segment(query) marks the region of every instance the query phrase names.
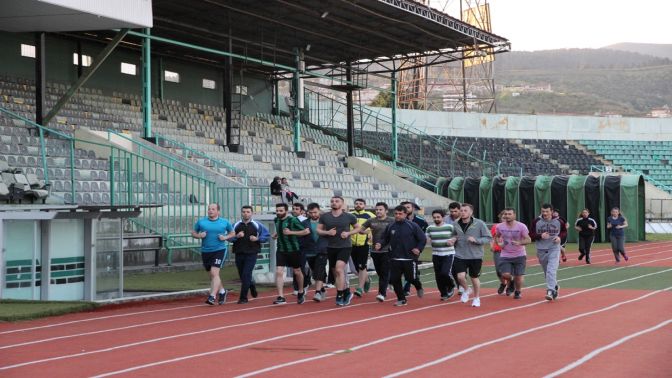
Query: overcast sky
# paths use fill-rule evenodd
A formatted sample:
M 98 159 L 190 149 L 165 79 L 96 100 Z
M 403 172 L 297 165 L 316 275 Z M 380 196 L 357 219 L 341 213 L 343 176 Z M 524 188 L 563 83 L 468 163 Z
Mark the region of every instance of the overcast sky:
M 515 51 L 525 51 L 565 48 L 598 48 L 621 42 L 654 43 L 663 43 L 672 44 L 672 0 L 651 0 L 638 2 L 618 0 L 490 0 L 493 33 L 509 39 Z M 431 0 L 431 5 L 435 8 L 441 9 L 447 4 L 446 11 L 449 15 L 459 18 L 459 0 Z

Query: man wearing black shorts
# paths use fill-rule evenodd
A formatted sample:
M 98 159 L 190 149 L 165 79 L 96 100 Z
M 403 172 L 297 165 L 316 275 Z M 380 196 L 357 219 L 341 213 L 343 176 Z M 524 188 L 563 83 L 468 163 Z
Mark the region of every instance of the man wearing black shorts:
M 359 278 L 358 286 L 354 294 L 359 297 L 363 297 L 363 293 L 368 292 L 370 284 L 367 267 L 370 247 L 370 240 L 368 232 L 363 233 L 365 234 L 357 233 L 352 236 L 352 250 L 351 257 Z M 351 213 L 357 218 L 357 222 L 361 225 L 370 219 L 375 218 L 375 215 L 365 209 L 366 203 L 364 199 L 359 198 L 355 200 L 355 209 Z
M 455 224 L 455 230 L 457 234 L 457 240 L 455 244 L 455 258 L 453 268 L 457 273 L 459 285 L 463 287 L 467 287 L 466 275 L 469 274 L 472 282 L 474 297 L 472 303 L 472 307 L 480 307 L 480 282 L 479 278 L 481 271 L 482 261 L 484 254 L 484 246 L 490 243 L 492 239 L 492 235 L 483 221 L 473 217 L 473 208 L 472 204 L 462 203 L 460 211 L 461 218 Z M 461 296 L 460 300 L 464 303 L 468 302 L 469 298 L 469 292 L 467 289 Z
M 208 297 L 205 302 L 210 305 L 215 305 L 215 295 L 217 295 L 220 306 L 226 302 L 227 292 L 222 285 L 219 273 L 224 261 L 227 249 L 227 245 L 226 241 L 234 237 L 234 231 L 232 225 L 225 219 L 220 218 L 220 213 L 221 209 L 219 204 L 213 203 L 208 205 L 207 216 L 198 220 L 195 224 L 191 233 L 192 237 L 201 240 L 201 252 L 203 264 L 205 269 L 209 274 L 211 282 L 211 289 Z
M 327 251 L 326 240 L 318 235 L 317 230 L 321 214 L 320 207 L 317 203 L 310 203 L 308 206 L 308 218 L 302 222 L 305 229 L 309 229 L 310 233 L 300 238 L 301 248 L 307 260 L 310 270 L 315 281 L 315 293 L 312 299 L 317 302 L 321 302 L 326 299 L 326 290 L 324 286 L 326 278 L 326 267 L 328 259 Z
M 350 258 L 352 245 L 351 236 L 359 232 L 361 226 L 354 215 L 343 211 L 344 201 L 342 197 L 338 196 L 333 196 L 330 201 L 331 211 L 321 215 L 318 226 L 318 234 L 327 240 L 327 250 L 330 268 L 334 271 L 337 291 L 336 302 L 337 306 L 344 306 L 349 305 L 352 299 L 352 294 L 349 289 L 346 289 L 346 281 L 345 266 Z
M 273 303 L 278 305 L 287 303 L 283 292 L 285 267 L 291 267 L 298 283 L 299 291 L 297 298 L 297 303 L 302 305 L 305 301 L 305 294 L 303 286 L 303 276 L 301 268 L 301 259 L 299 251 L 300 247 L 298 237 L 308 235 L 311 231 L 305 228 L 298 219 L 289 215 L 287 203 L 276 204 L 276 217 L 274 220 L 276 231 L 272 236 L 276 241 L 276 285 L 278 296 Z

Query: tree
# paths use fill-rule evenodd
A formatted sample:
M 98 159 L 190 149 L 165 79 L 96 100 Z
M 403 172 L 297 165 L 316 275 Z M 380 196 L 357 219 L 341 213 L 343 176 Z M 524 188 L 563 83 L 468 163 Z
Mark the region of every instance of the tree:
M 371 101 L 370 106 L 376 107 L 380 107 L 391 108 L 392 103 L 391 102 L 392 98 L 391 93 L 387 92 L 379 92 L 377 96 Z

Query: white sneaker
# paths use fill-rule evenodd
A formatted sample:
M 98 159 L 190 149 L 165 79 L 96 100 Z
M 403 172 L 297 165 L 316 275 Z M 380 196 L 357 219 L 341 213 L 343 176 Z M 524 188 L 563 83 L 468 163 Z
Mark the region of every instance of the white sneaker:
M 380 302 L 384 302 L 385 301 L 385 297 L 381 294 L 379 294 L 376 296 L 376 300 Z
M 464 293 L 464 288 L 462 286 L 458 286 L 458 294 L 461 295 Z
M 324 299 L 323 294 L 320 292 L 316 292 L 314 295 L 313 300 L 317 302 L 322 302 Z
M 472 301 L 472 307 L 480 307 L 480 298 L 474 298 Z
M 326 288 L 335 288 L 335 285 L 331 284 L 330 285 L 329 283 L 324 285 L 325 287 Z
M 460 301 L 463 303 L 467 303 L 469 299 L 469 295 L 468 291 L 466 291 L 462 293 L 460 297 Z

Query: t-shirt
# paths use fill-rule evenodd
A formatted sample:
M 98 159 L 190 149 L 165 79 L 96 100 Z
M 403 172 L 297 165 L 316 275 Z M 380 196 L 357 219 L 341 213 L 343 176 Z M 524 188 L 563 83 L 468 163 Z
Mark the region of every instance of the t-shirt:
M 384 245 L 384 237 L 385 231 L 388 225 L 394 222 L 394 218 L 388 217 L 381 219 L 375 217 L 369 219 L 362 225 L 362 229 L 371 229 L 372 237 L 372 241 L 374 245 L 374 248 L 371 249 L 371 253 L 379 253 L 388 252 L 388 245 Z M 381 250 L 375 250 L 375 243 L 381 243 Z
M 512 244 L 512 241 L 521 241 L 529 235 L 529 230 L 525 224 L 516 221 L 511 227 L 504 222 L 497 225 L 497 232 L 500 234 L 504 244 L 500 253 L 500 257 L 511 258 L 526 256 L 525 246 Z
M 608 216 L 607 219 L 607 224 L 611 224 L 610 235 L 617 237 L 625 236 L 624 235 L 624 229 L 622 228 L 616 228 L 616 226 L 620 226 L 624 225 L 626 219 L 622 216 L 620 215 L 616 218 L 611 217 L 613 216 Z
M 495 235 L 496 235 L 496 231 L 498 224 L 493 224 L 493 226 L 491 228 L 491 234 L 493 237 L 493 241 L 491 244 L 493 253 L 497 253 L 501 252 L 501 246 L 499 246 L 494 239 Z
M 359 224 L 363 224 L 370 219 L 375 218 L 375 214 L 365 210 L 360 211 L 352 211 L 351 213 L 356 217 Z M 367 245 L 368 241 L 368 235 L 356 233 L 351 236 L 353 246 L 363 246 Z
M 206 232 L 205 238 L 201 240 L 201 252 L 204 253 L 215 252 L 227 249 L 227 242 L 219 240 L 219 235 L 226 235 L 234 230 L 231 224 L 228 220 L 222 218 L 218 218 L 214 220 L 209 219 L 207 216 L 198 220 L 195 224 L 193 230 L 198 233 Z
M 283 231 L 286 227 L 291 231 L 303 231 L 305 228 L 297 218 L 290 216 L 288 216 L 283 219 L 275 218 L 274 221 L 278 237 L 276 243 L 278 252 L 298 252 L 300 248 L 299 237 L 295 235 L 284 235 Z
M 350 248 L 352 245 L 352 241 L 350 237 L 345 239 L 341 238 L 341 232 L 350 232 L 351 228 L 349 228 L 357 223 L 357 218 L 350 213 L 344 212 L 338 217 L 333 216 L 331 211 L 321 215 L 319 223 L 323 225 L 325 231 L 328 231 L 336 227 L 336 236 L 323 236 L 328 242 L 328 248 Z
M 456 236 L 456 232 L 453 225 L 444 223 L 440 225 L 431 225 L 426 228 L 426 236 L 431 239 L 432 254 L 438 256 L 446 256 L 455 254 L 454 246 L 448 244 L 448 240 Z
M 594 235 L 597 228 L 597 224 L 595 220 L 589 217 L 587 218 L 579 217 L 575 223 L 575 227 L 580 227 L 579 236 L 589 237 Z M 590 229 L 589 226 L 596 228 L 594 229 Z

